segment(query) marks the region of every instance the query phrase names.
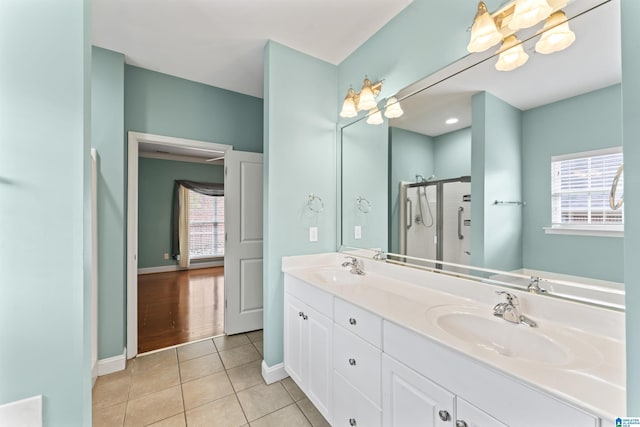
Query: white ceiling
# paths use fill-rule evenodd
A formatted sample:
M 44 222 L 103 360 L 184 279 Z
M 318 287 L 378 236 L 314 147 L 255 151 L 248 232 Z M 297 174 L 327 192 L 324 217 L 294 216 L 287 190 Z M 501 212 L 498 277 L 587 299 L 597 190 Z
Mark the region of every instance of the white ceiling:
M 414 0 L 171 0 L 92 0 L 93 23 L 93 45 L 123 53 L 129 64 L 257 97 L 263 98 L 263 47 L 269 39 L 333 64 L 338 64 Z
M 525 65 L 511 72 L 501 72 L 494 69 L 496 59 L 492 58 L 401 102 L 405 113 L 401 118 L 391 120 L 389 125 L 431 136 L 435 136 L 471 126 L 471 95 L 485 90 L 521 110 L 526 110 L 621 82 L 620 13 L 618 0 L 614 0 L 569 21 L 576 38 L 574 44 L 564 51 L 548 55 L 537 54 L 534 50 L 536 38 L 525 43 L 525 49 L 530 57 Z M 413 92 L 418 88 L 425 87 L 473 62 L 471 54 L 462 61 L 438 73 L 400 92 L 400 97 Z M 574 16 L 602 0 L 581 0 L 572 2 L 566 9 L 568 16 Z M 445 125 L 445 120 L 450 117 L 460 118 L 456 125 Z

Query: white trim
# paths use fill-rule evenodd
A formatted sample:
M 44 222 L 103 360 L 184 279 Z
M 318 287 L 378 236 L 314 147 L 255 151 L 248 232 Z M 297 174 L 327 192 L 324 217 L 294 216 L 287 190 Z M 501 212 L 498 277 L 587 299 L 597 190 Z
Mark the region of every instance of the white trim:
M 583 152 L 571 153 L 560 155 L 552 156 L 551 159 L 552 162 L 576 159 L 586 157 L 602 156 L 605 155 L 621 153 L 623 152 L 622 146 L 611 147 L 602 149 L 587 151 Z
M 103 376 L 115 372 L 124 370 L 126 367 L 127 354 L 127 350 L 128 349 L 124 348 L 123 354 L 105 359 L 98 360 L 98 364 L 97 369 L 98 376 Z
M 128 352 L 126 356 L 130 359 L 137 355 L 138 337 L 137 331 L 138 327 L 137 319 L 138 311 L 137 278 L 138 272 L 137 263 L 138 241 L 138 172 L 139 142 L 150 142 L 170 146 L 188 147 L 201 150 L 226 152 L 233 149 L 232 145 L 217 144 L 212 142 L 199 141 L 144 133 L 128 131 L 128 159 L 127 208 L 127 325 L 127 335 L 126 340 Z
M 284 363 L 280 363 L 273 366 L 269 367 L 263 359 L 262 364 L 262 376 L 266 383 L 271 384 L 281 380 L 289 376 L 284 367 Z
M 210 165 L 223 166 L 225 161 L 222 159 L 214 161 L 206 161 L 209 159 L 172 154 L 160 153 L 140 152 L 139 157 L 154 159 L 175 161 L 195 163 Z
M 39 395 L 0 405 L 0 426 L 43 427 L 42 404 L 42 395 Z
M 192 263 L 188 268 L 184 268 L 177 265 L 160 266 L 156 267 L 140 268 L 138 270 L 138 274 L 140 275 L 164 272 L 178 271 L 198 269 L 224 266 L 224 260 L 217 261 L 196 263 Z
M 569 235 L 591 236 L 598 237 L 613 237 L 624 238 L 624 231 L 607 228 L 585 228 L 563 227 L 542 227 L 546 234 Z

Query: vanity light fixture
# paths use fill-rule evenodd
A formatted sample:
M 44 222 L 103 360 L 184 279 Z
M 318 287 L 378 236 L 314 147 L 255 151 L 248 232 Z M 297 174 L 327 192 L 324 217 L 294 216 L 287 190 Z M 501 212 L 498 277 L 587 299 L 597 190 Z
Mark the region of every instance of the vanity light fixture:
M 561 11 L 557 11 L 550 16 L 545 23 L 542 36 L 535 46 L 536 52 L 543 54 L 548 54 L 566 49 L 568 47 L 575 41 L 575 33 L 570 30 L 568 22 L 565 13 Z
M 513 30 L 517 30 L 531 27 L 546 19 L 553 11 L 547 0 L 515 0 L 515 6 L 512 18 L 509 27 Z
M 459 122 L 459 119 L 455 117 L 451 117 L 445 121 L 445 124 L 450 125 L 455 124 Z
M 529 55 L 524 50 L 521 43 L 513 34 L 504 39 L 497 63 L 495 64 L 495 68 L 500 71 L 511 71 L 523 65 L 528 61 Z
M 367 121 L 368 124 L 377 125 L 382 124 L 384 120 L 382 117 L 382 114 L 377 107 L 374 107 L 370 112 L 368 117 L 366 121 Z
M 490 14 L 487 10 L 484 2 L 480 1 L 478 7 L 471 30 L 471 35 L 467 50 L 472 53 L 485 51 L 503 40 L 502 46 L 499 51 L 500 55 L 496 69 L 504 71 L 512 70 L 526 63 L 528 56 L 519 44 L 516 34 L 518 30 L 531 27 L 545 21 L 544 27 L 538 32 L 542 35 L 536 46 L 536 51 L 540 53 L 553 53 L 569 47 L 575 39 L 575 35 L 569 28 L 568 21 L 565 14 L 561 9 L 566 6 L 568 0 L 512 0 L 495 12 Z
M 403 115 L 403 111 L 401 107 L 399 102 L 396 97 L 389 97 L 386 103 L 385 109 L 384 116 L 391 119 L 400 117 Z
M 495 21 L 488 12 L 486 5 L 483 1 L 479 1 L 478 8 L 471 30 L 471 37 L 467 49 L 470 52 L 482 52 L 499 43 L 503 38 L 502 33 L 497 29 Z
M 376 96 L 380 93 L 382 86 L 382 81 L 379 81 L 373 84 L 366 75 L 360 92 L 356 93 L 354 89 L 350 87 L 344 100 L 340 116 L 345 118 L 356 117 L 359 111 L 370 110 L 377 107 Z
M 356 94 L 354 89 L 350 88 L 344 100 L 341 112 L 340 113 L 340 117 L 351 118 L 356 117 L 358 113 L 355 100 Z

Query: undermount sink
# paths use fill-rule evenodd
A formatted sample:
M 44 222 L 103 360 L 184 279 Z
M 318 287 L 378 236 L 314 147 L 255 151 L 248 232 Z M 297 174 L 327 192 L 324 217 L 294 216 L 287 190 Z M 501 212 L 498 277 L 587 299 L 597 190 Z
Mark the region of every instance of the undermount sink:
M 445 305 L 431 308 L 427 312 L 427 320 L 449 335 L 456 338 L 467 345 L 475 346 L 478 350 L 497 354 L 503 357 L 550 365 L 593 365 L 599 360 L 598 353 L 595 349 L 573 338 L 567 333 L 559 333 L 508 322 L 491 314 L 491 307 Z
M 317 280 L 330 284 L 339 285 L 349 285 L 360 284 L 363 280 L 363 276 L 351 273 L 349 269 L 336 267 L 328 267 L 319 269 L 313 272 L 313 274 Z

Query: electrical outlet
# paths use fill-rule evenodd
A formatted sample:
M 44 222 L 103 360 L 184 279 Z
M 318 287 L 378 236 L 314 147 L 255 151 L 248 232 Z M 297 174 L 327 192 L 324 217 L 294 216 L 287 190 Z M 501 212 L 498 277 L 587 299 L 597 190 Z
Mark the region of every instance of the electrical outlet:
M 310 227 L 309 230 L 309 241 L 312 242 L 317 242 L 318 240 L 318 228 L 316 227 Z
M 357 239 L 361 239 L 362 237 L 362 230 L 360 225 L 356 225 L 354 228 L 354 238 Z
M 169 255 L 168 253 L 164 253 L 163 256 L 164 260 L 168 260 L 169 259 Z

